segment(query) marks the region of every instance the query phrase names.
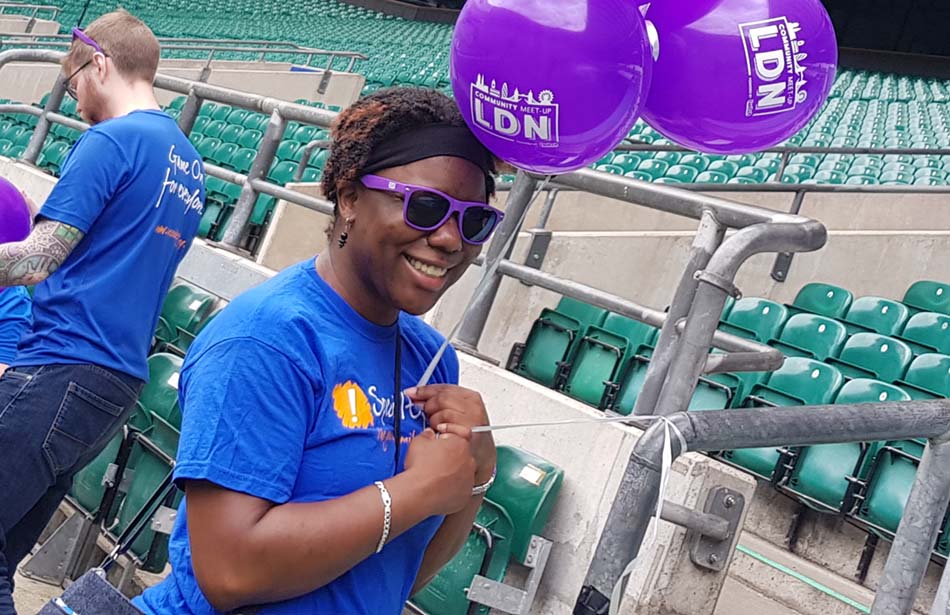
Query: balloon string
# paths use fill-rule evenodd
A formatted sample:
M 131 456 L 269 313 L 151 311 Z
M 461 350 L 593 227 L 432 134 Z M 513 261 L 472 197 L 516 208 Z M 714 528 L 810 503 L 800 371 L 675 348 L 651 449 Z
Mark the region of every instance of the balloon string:
M 521 213 L 519 220 L 513 231 L 505 241 L 497 259 L 488 268 L 472 295 L 461 316 L 454 325 L 437 351 L 416 386 L 424 386 L 428 383 L 448 347 L 454 339 L 473 307 L 487 290 L 493 279 L 501 262 L 506 256 L 517 237 L 527 217 L 530 207 L 526 205 Z M 553 175 L 547 175 L 539 185 L 529 201 L 529 205 L 535 201 L 553 178 Z

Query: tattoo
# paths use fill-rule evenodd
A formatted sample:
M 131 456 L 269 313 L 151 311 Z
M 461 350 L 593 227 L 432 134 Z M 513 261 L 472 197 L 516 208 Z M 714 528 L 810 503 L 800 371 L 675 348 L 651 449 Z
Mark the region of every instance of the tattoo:
M 0 287 L 26 285 L 32 285 L 42 282 L 55 272 L 64 262 L 84 236 L 80 230 L 60 222 L 49 220 L 41 220 L 36 225 L 28 238 L 21 242 L 0 244 Z

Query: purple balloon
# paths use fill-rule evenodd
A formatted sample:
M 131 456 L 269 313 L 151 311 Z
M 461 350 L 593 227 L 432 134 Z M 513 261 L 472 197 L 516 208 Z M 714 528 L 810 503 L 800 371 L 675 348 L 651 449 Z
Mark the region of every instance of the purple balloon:
M 0 177 L 0 244 L 21 241 L 29 235 L 31 228 L 31 212 L 21 192 L 11 183 Z
M 454 95 L 465 119 L 477 137 L 496 156 L 521 169 L 542 174 L 562 173 L 582 168 L 601 158 L 625 138 L 638 118 L 649 87 L 652 65 L 644 22 L 636 2 L 622 0 L 469 0 L 462 10 L 455 29 L 450 60 Z
M 704 152 L 724 154 L 750 153 L 774 146 L 798 132 L 816 114 L 832 90 L 837 62 L 837 46 L 832 22 L 819 0 L 667 0 L 652 5 L 645 16 L 657 29 L 659 55 L 654 67 L 654 78 L 644 112 L 644 120 L 657 131 L 678 144 Z

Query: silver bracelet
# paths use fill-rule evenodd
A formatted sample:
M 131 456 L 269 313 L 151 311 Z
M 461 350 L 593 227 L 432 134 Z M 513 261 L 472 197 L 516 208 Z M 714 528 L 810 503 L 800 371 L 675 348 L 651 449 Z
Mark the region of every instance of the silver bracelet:
M 385 485 L 379 480 L 374 483 L 379 490 L 384 508 L 384 519 L 382 535 L 376 549 L 376 553 L 380 553 L 383 549 L 388 539 L 391 527 L 392 511 L 392 499 Z
M 480 485 L 475 486 L 472 491 L 472 496 L 477 496 L 485 494 L 490 488 L 494 482 L 496 477 L 497 469 L 497 465 L 493 470 L 490 478 L 484 483 Z

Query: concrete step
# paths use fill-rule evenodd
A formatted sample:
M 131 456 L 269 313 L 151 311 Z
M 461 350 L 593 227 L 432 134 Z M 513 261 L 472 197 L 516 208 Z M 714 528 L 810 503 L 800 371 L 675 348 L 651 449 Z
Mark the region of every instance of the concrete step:
M 868 612 L 860 607 L 871 607 L 875 594 L 869 589 L 804 559 L 753 534 L 746 532 L 740 538 L 738 550 L 729 571 L 730 582 L 725 586 L 718 604 L 717 615 L 758 615 L 775 613 L 779 615 L 852 615 Z M 744 551 L 750 551 L 761 556 L 757 557 Z M 798 578 L 795 573 L 811 581 Z M 764 559 L 776 564 L 770 566 Z

